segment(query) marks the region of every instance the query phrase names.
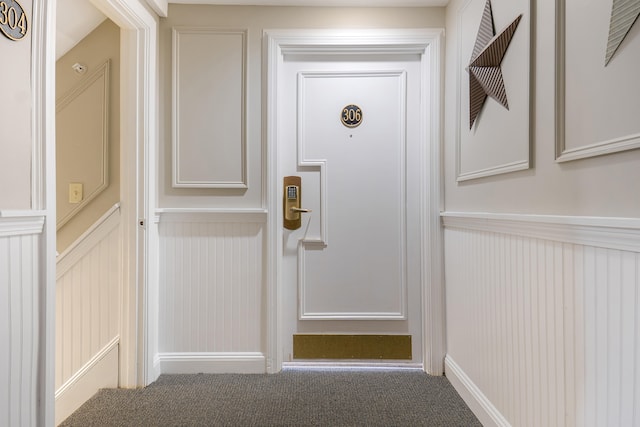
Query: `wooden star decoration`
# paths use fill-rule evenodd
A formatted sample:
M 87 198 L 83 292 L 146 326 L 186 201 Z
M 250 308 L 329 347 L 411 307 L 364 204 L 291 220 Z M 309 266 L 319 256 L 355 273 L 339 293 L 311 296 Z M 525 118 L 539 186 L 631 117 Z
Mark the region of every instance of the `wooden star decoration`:
M 483 106 L 488 95 L 493 98 L 508 110 L 509 108 L 502 72 L 500 65 L 508 48 L 523 14 L 521 14 L 496 36 L 490 0 L 487 0 L 485 6 L 473 51 L 467 70 L 469 74 L 469 106 L 470 110 L 469 127 L 471 129 Z
M 622 42 L 640 15 L 640 0 L 613 0 L 609 31 L 607 48 L 605 58 L 605 66 L 607 66 Z

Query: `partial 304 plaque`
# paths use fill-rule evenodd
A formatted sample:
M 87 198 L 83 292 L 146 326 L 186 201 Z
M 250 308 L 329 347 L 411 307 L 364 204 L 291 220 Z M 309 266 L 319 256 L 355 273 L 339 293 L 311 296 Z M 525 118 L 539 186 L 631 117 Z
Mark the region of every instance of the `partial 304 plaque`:
M 28 18 L 23 6 L 15 0 L 2 0 L 0 3 L 0 32 L 12 41 L 19 41 L 27 35 L 29 27 Z

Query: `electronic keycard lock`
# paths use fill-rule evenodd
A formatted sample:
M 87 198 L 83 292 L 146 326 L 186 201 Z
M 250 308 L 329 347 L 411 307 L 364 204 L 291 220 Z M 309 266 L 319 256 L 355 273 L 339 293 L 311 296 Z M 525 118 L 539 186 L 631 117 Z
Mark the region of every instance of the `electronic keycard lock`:
M 301 213 L 306 213 L 311 212 L 311 210 L 301 208 L 301 177 L 297 176 L 288 176 L 283 178 L 283 196 L 284 228 L 291 230 L 295 230 L 300 228 L 302 223 L 301 218 Z

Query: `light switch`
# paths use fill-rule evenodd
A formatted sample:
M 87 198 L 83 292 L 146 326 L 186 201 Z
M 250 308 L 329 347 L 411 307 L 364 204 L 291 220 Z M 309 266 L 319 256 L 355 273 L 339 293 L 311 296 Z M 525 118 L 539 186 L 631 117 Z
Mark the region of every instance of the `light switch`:
M 76 204 L 81 202 L 83 198 L 83 184 L 81 183 L 70 183 L 69 186 L 69 203 Z

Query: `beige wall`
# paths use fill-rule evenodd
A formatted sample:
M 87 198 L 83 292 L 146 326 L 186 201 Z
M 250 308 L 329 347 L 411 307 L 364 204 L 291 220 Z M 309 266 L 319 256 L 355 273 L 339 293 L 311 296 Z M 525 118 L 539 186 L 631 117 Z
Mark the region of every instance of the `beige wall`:
M 533 92 L 532 151 L 532 168 L 529 170 L 456 183 L 455 169 L 456 93 L 456 69 L 467 65 L 457 63 L 458 45 L 458 11 L 468 0 L 452 0 L 447 8 L 446 21 L 447 42 L 446 50 L 445 127 L 445 208 L 449 211 L 459 211 L 599 216 L 640 217 L 640 193 L 637 189 L 637 184 L 640 180 L 640 150 L 630 151 L 560 164 L 555 162 L 555 132 L 554 128 L 555 112 L 555 11 L 555 1 L 532 2 L 535 9 L 537 27 L 533 52 L 534 70 L 532 76 Z
M 160 163 L 159 172 L 159 204 L 161 208 L 174 207 L 255 208 L 262 206 L 263 149 L 262 144 L 263 93 L 262 36 L 264 29 L 367 28 L 443 28 L 445 21 L 444 8 L 364 8 L 342 9 L 331 8 L 202 6 L 170 5 L 168 19 L 161 19 L 160 34 L 160 65 L 161 85 L 160 122 L 164 124 L 161 128 L 159 158 Z M 174 26 L 195 26 L 225 29 L 248 30 L 247 119 L 248 189 L 206 189 L 172 188 L 172 131 L 171 127 L 172 101 L 172 30 Z M 200 66 L 194 62 L 193 67 Z
M 67 247 L 98 219 L 111 207 L 120 200 L 120 171 L 119 167 L 120 145 L 119 118 L 119 86 L 120 55 L 119 50 L 120 42 L 119 29 L 111 20 L 106 20 L 77 45 L 57 61 L 56 68 L 56 95 L 58 100 L 79 84 L 95 70 L 110 58 L 109 130 L 108 169 L 109 184 L 107 188 L 85 206 L 57 231 L 57 249 L 60 253 Z M 73 150 L 64 150 L 64 143 L 74 143 L 59 136 L 64 135 L 65 129 L 59 128 L 56 132 L 58 136 L 57 147 L 59 152 L 69 152 Z M 60 188 L 67 188 L 68 183 L 64 183 L 60 179 L 57 200 L 57 204 L 68 203 L 67 191 L 61 191 Z M 89 66 L 86 75 L 79 75 L 71 68 L 74 63 L 80 63 Z M 82 163 L 88 160 L 81 158 L 74 158 L 70 161 Z M 78 124 L 88 120 L 80 115 L 77 119 Z M 58 171 L 58 177 L 62 176 L 62 171 Z
M 31 139 L 32 135 L 31 130 L 32 97 L 30 75 L 31 77 L 31 46 L 33 29 L 29 28 L 27 35 L 19 41 L 13 41 L 0 33 L 0 56 L 2 63 L 0 67 L 0 131 L 0 209 L 9 209 L 26 210 L 31 208 L 31 156 L 32 148 Z M 32 1 L 20 1 L 31 24 Z

